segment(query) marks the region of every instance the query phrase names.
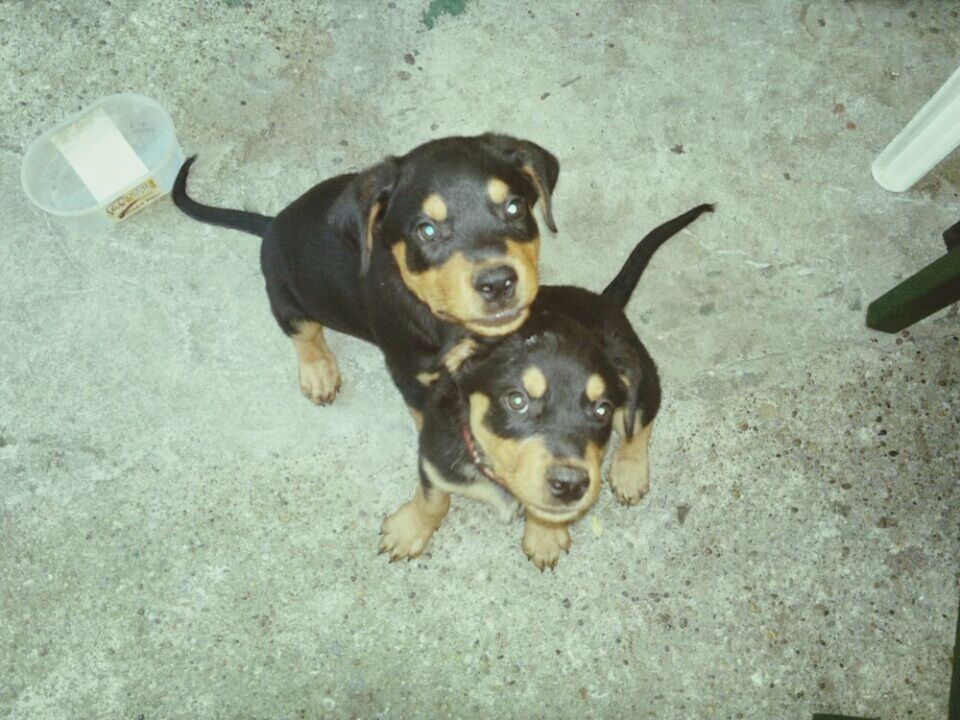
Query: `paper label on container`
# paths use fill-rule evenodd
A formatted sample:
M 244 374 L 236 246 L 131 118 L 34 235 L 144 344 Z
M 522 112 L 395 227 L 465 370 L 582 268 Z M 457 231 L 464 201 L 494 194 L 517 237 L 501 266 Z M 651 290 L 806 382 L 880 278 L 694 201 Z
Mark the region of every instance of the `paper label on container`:
M 148 172 L 145 165 L 104 110 L 100 107 L 78 122 L 53 135 L 52 141 L 76 172 L 98 203 L 115 197 Z
M 120 221 L 138 212 L 161 196 L 160 190 L 154 179 L 150 178 L 116 199 L 106 207 L 106 212 L 111 218 Z

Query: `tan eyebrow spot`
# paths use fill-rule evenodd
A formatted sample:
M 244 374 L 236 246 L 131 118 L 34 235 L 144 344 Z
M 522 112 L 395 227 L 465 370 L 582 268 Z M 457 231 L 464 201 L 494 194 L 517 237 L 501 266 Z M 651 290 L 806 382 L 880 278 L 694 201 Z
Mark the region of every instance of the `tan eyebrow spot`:
M 439 377 L 439 372 L 427 372 L 425 371 L 420 373 L 416 376 L 418 381 L 421 385 L 428 386 L 432 385 Z
M 496 204 L 502 204 L 507 198 L 509 191 L 508 185 L 501 179 L 493 176 L 488 182 L 487 187 L 488 197 Z
M 545 377 L 540 369 L 534 366 L 530 366 L 522 373 L 522 383 L 528 394 L 532 398 L 537 399 L 543 396 L 546 390 L 547 382 Z
M 589 378 L 586 385 L 586 395 L 591 402 L 595 402 L 603 395 L 606 390 L 606 386 L 602 377 L 598 374 L 592 374 Z
M 446 220 L 448 213 L 448 209 L 446 203 L 440 195 L 433 193 L 426 198 L 422 204 L 422 210 L 428 217 L 437 222 L 442 222 Z

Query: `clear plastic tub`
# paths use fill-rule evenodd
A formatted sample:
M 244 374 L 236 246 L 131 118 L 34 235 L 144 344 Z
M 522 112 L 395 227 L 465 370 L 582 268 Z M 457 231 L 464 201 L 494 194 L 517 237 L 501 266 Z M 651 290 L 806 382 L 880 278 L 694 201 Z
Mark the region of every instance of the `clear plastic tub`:
M 48 130 L 33 142 L 26 152 L 21 169 L 21 179 L 24 191 L 33 203 L 46 212 L 75 228 L 92 230 L 107 228 L 124 221 L 170 191 L 184 157 L 169 114 L 155 101 L 136 94 L 124 93 L 106 97 Z

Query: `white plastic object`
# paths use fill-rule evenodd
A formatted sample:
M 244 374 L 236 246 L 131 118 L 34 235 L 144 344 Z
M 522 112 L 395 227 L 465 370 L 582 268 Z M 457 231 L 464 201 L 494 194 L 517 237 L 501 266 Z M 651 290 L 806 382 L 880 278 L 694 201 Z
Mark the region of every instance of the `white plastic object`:
M 874 161 L 872 165 L 873 178 L 884 188 L 893 192 L 903 192 L 912 186 L 960 145 L 960 67 L 953 74 Z
M 155 101 L 132 92 L 105 97 L 46 131 L 32 143 L 25 154 L 21 169 L 21 181 L 25 193 L 39 208 L 76 228 L 92 230 L 108 228 L 125 220 L 170 191 L 184 157 L 169 114 Z

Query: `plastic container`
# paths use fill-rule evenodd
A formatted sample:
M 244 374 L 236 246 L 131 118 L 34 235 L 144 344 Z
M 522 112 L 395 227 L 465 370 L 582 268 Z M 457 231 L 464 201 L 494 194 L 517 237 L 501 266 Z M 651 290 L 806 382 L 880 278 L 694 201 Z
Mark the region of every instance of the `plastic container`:
M 872 176 L 883 188 L 895 192 L 902 192 L 908 189 L 957 148 L 960 144 L 960 70 L 959 68 L 890 143 L 872 164 Z
M 155 101 L 136 94 L 124 93 L 106 97 L 48 130 L 33 142 L 26 152 L 21 169 L 21 180 L 25 194 L 41 209 L 72 227 L 90 230 L 107 228 L 122 222 L 170 191 L 184 157 L 169 114 Z

